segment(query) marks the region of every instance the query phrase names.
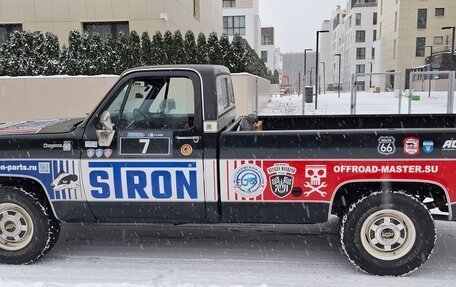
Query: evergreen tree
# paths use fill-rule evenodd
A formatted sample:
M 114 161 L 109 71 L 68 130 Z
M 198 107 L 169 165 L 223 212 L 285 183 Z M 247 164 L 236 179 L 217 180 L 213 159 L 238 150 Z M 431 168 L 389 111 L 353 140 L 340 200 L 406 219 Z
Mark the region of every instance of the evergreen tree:
M 248 64 L 248 59 L 247 48 L 245 39 L 238 35 L 235 35 L 231 44 L 230 55 L 232 65 L 231 70 L 232 73 L 238 73 L 245 72 Z
M 231 71 L 233 65 L 232 62 L 230 49 L 231 51 L 231 45 L 228 36 L 225 34 L 223 34 L 220 39 L 219 42 L 219 51 L 221 58 L 221 65 L 228 67 Z
M 10 76 L 16 76 L 25 75 L 25 72 L 23 72 L 23 67 L 24 63 L 22 57 L 26 48 L 30 48 L 27 45 L 26 36 L 27 32 L 15 32 L 10 35 L 9 40 L 3 43 L 0 50 L 0 57 L 1 75 Z
M 165 64 L 175 64 L 174 60 L 175 60 L 174 56 L 176 52 L 174 49 L 174 41 L 172 33 L 170 31 L 166 31 L 163 37 L 163 48 L 165 56 L 162 63 Z
M 185 35 L 185 41 L 184 45 L 185 51 L 185 63 L 188 64 L 196 64 L 198 63 L 197 58 L 197 48 L 195 40 L 195 37 L 192 31 L 188 30 Z
M 120 61 L 119 56 L 117 49 L 117 43 L 112 37 L 108 37 L 105 41 L 104 48 L 103 74 L 117 74 L 116 71 L 116 66 L 119 61 Z
M 208 48 L 208 60 L 209 64 L 216 65 L 221 65 L 222 63 L 222 56 L 220 52 L 220 42 L 219 44 L 217 33 L 213 32 L 209 35 L 207 44 Z
M 202 33 L 201 32 L 198 36 L 197 42 L 196 57 L 196 63 L 199 64 L 207 64 L 208 62 L 208 48 L 206 38 L 204 34 Z
M 176 64 L 185 64 L 186 60 L 185 50 L 184 41 L 182 34 L 179 29 L 174 33 L 173 38 L 173 49 L 175 52 L 174 57 L 174 61 L 172 61 Z
M 278 70 L 276 69 L 275 68 L 272 82 L 272 84 L 279 84 L 280 82 L 280 75 Z
M 129 45 L 129 41 L 128 36 L 121 32 L 118 37 L 117 41 L 116 42 L 116 51 L 118 55 L 117 61 L 115 64 L 115 68 L 114 70 L 115 74 L 120 74 L 124 72 L 125 70 L 129 69 L 130 65 L 129 60 L 131 59 Z
M 141 39 L 141 54 L 142 64 L 148 66 L 153 65 L 152 43 L 149 36 L 149 34 L 147 31 L 142 34 Z
M 49 32 L 45 34 L 45 38 L 43 58 L 45 59 L 45 65 L 43 69 L 43 75 L 55 75 L 59 73 L 60 63 L 59 59 L 60 57 L 60 50 L 59 41 L 57 36 Z
M 105 48 L 105 42 L 99 33 L 95 33 L 88 38 L 88 56 L 89 54 L 88 69 L 89 75 L 96 75 L 103 74 L 106 68 L 107 58 Z
M 160 31 L 157 31 L 153 36 L 151 53 L 152 55 L 152 59 L 151 64 L 154 65 L 162 65 L 167 63 L 166 56 L 166 51 L 164 45 L 164 40 L 162 35 Z
M 76 30 L 70 32 L 68 43 L 68 48 L 64 48 L 61 59 L 62 69 L 62 73 L 70 75 L 80 75 L 82 71 L 82 40 L 80 32 Z
M 130 55 L 129 68 L 132 68 L 142 66 L 141 55 L 141 41 L 139 36 L 137 32 L 133 30 L 130 34 L 129 45 Z

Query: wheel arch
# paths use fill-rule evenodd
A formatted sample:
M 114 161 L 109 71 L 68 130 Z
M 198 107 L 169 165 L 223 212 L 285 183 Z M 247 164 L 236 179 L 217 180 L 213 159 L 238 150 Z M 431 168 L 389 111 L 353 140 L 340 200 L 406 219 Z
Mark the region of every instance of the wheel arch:
M 441 208 L 448 212 L 448 220 L 451 220 L 454 215 L 452 213 L 451 202 L 448 190 L 445 186 L 438 182 L 434 181 L 412 179 L 408 180 L 376 179 L 378 180 L 352 180 L 341 183 L 335 190 L 331 199 L 328 218 L 333 214 L 338 212 L 342 208 L 347 208 L 358 200 L 364 195 L 381 190 L 400 190 L 407 194 L 419 197 L 422 199 L 427 196 L 435 199 L 436 207 Z
M 53 204 L 52 204 L 49 196 L 43 183 L 36 178 L 28 176 L 22 175 L 9 175 L 5 176 L 1 175 L 0 178 L 0 186 L 19 187 L 23 189 L 27 192 L 35 196 L 41 203 L 46 205 L 52 212 L 55 218 L 59 220 L 55 211 Z

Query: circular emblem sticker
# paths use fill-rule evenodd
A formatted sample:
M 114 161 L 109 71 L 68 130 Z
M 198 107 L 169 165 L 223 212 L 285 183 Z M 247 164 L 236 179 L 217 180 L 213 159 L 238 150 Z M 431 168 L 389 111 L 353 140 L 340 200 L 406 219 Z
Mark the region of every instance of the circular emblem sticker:
M 233 176 L 232 181 L 234 185 L 235 192 L 244 197 L 255 197 L 261 194 L 265 190 L 266 186 L 266 176 L 262 169 L 255 165 L 247 164 L 239 167 L 235 170 Z
M 185 156 L 188 156 L 192 154 L 193 150 L 192 146 L 188 144 L 186 144 L 181 147 L 181 154 Z

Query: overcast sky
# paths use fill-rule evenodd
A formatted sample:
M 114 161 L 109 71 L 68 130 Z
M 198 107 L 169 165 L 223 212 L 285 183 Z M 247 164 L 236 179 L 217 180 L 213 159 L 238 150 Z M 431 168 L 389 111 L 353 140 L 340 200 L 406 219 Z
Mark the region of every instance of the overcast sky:
M 260 0 L 260 15 L 262 26 L 275 26 L 276 47 L 281 48 L 281 53 L 302 52 L 306 48 L 311 48 L 315 49 L 315 32 L 321 28 L 322 21 L 330 18 L 331 12 L 335 9 L 337 5 L 346 6 L 346 0 Z

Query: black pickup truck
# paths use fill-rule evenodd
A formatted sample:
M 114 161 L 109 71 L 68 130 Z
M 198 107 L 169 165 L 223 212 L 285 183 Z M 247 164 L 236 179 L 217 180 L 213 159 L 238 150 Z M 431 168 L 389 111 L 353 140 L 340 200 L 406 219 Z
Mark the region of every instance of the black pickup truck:
M 236 117 L 233 86 L 228 69 L 218 66 L 169 66 L 138 68 L 125 72 L 103 100 L 87 118 L 13 123 L 0 125 L 0 263 L 21 264 L 34 262 L 43 256 L 57 242 L 61 223 L 203 223 L 312 224 L 325 222 L 334 214 L 341 218 L 341 244 L 348 258 L 363 271 L 379 275 L 403 275 L 414 271 L 428 259 L 434 249 L 436 234 L 434 219 L 453 220 L 456 209 L 456 119 L 453 115 L 315 116 Z

